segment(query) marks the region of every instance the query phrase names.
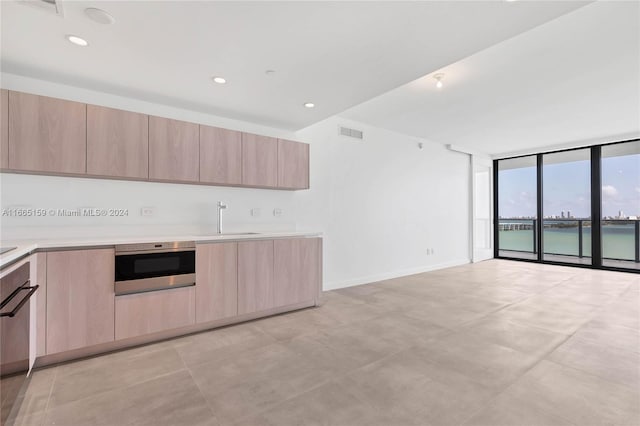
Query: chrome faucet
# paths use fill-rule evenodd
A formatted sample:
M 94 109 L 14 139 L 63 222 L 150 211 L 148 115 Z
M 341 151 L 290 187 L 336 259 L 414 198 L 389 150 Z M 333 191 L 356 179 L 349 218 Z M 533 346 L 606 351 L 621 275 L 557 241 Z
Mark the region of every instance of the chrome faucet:
M 222 233 L 222 210 L 227 209 L 227 205 L 220 201 L 218 201 L 217 206 L 218 217 L 217 224 L 217 233 L 220 234 Z

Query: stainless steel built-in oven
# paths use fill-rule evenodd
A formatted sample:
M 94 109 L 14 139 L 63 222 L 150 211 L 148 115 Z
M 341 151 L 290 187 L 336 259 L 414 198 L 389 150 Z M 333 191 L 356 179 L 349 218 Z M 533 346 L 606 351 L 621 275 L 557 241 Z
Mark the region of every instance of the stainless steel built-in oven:
M 0 419 L 0 425 L 11 425 L 14 414 L 18 411 L 23 391 L 27 383 L 27 376 L 30 365 L 29 359 L 30 353 L 30 299 L 39 287 L 30 285 L 30 263 L 26 263 L 6 275 L 0 279 L 0 391 L 2 408 Z
M 166 243 L 130 244 L 115 246 L 115 294 L 119 295 L 136 293 L 195 285 L 195 242 L 172 242 Z

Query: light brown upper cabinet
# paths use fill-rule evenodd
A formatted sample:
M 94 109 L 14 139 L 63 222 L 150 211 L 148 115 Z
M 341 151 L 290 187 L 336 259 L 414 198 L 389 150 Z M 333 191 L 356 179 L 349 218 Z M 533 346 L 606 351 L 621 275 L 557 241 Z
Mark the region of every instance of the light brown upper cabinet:
M 69 174 L 182 183 L 195 183 L 293 190 L 309 188 L 309 171 L 310 149 L 308 144 L 171 119 L 1 89 L 0 94 L 0 167 L 3 171 L 30 172 L 42 174 Z
M 200 125 L 200 182 L 229 185 L 238 185 L 242 184 L 242 133 L 236 131 L 215 127 Z
M 0 160 L 0 168 L 8 168 L 8 99 L 8 90 L 0 89 Z
M 196 322 L 199 323 L 236 316 L 238 311 L 238 299 L 237 242 L 221 243 L 199 244 L 196 247 Z
M 148 168 L 148 146 L 149 142 L 148 125 L 148 115 L 91 105 L 87 105 L 87 174 L 118 177 L 142 178 L 147 179 L 149 175 Z
M 291 239 L 274 240 L 274 280 L 275 284 L 274 299 L 275 306 L 284 306 L 317 299 L 319 296 L 321 281 L 321 246 L 322 240 L 318 238 L 295 238 Z
M 46 262 L 46 287 L 47 295 L 46 299 L 47 313 L 46 347 L 48 354 L 57 353 L 107 342 L 114 341 L 115 302 L 114 285 L 115 278 L 114 249 L 73 250 L 47 253 Z
M 289 189 L 309 189 L 309 144 L 279 139 L 278 142 L 278 187 Z
M 278 156 L 277 152 L 278 148 L 278 144 L 277 139 L 270 137 L 257 135 L 246 133 L 242 133 L 242 185 L 265 187 L 277 187 L 278 183 L 277 162 Z
M 9 91 L 9 168 L 16 170 L 77 174 L 84 174 L 86 170 L 86 105 L 81 103 L 11 91 Z
M 274 243 L 272 239 L 267 241 L 247 241 L 238 243 L 238 315 L 257 312 L 269 309 L 274 307 Z
M 199 178 L 199 128 L 198 124 L 158 117 L 149 116 L 149 179 L 180 182 L 198 182 Z

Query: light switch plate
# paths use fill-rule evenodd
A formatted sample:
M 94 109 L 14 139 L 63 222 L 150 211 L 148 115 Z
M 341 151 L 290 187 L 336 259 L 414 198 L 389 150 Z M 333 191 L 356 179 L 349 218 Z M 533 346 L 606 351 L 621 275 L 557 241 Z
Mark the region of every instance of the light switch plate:
M 256 217 L 260 216 L 261 214 L 261 209 L 259 208 L 252 208 L 251 211 L 251 216 Z
M 279 208 L 275 208 L 273 211 L 273 215 L 276 217 L 281 217 L 283 214 L 283 210 Z

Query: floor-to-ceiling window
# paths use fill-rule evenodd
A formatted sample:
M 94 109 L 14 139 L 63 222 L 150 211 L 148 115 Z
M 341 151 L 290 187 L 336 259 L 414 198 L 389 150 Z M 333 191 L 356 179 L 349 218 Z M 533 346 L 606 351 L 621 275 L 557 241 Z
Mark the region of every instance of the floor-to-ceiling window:
M 542 155 L 543 209 L 543 232 L 542 236 L 543 258 L 545 260 L 587 264 L 591 264 L 591 158 L 590 149 L 581 149 L 547 154 Z
M 623 142 L 498 160 L 494 163 L 495 175 L 495 253 L 497 257 L 532 260 L 548 263 L 576 264 L 601 268 L 640 271 L 640 140 Z
M 640 269 L 640 140 L 632 142 L 603 146 L 601 153 L 602 199 L 602 262 L 605 266 Z
M 528 156 L 504 160 L 498 163 L 498 238 L 498 245 L 503 256 L 531 259 L 537 259 L 538 246 L 536 234 L 537 212 L 537 173 L 536 156 Z

